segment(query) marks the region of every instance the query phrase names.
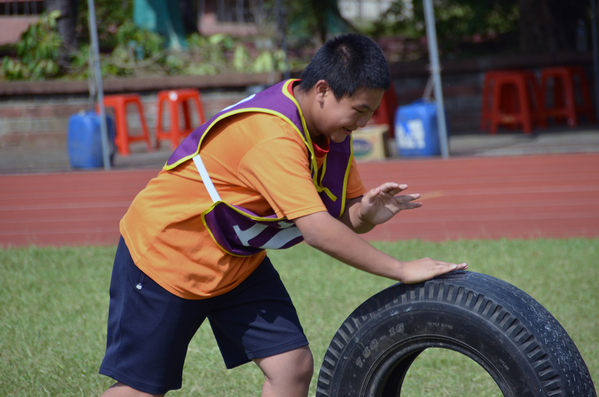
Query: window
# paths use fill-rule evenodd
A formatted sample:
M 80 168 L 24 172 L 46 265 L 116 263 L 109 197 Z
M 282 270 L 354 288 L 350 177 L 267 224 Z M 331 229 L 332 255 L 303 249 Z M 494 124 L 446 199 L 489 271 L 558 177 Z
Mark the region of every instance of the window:
M 0 16 L 19 16 L 38 15 L 42 13 L 45 9 L 44 5 L 44 1 L 18 0 L 0 0 Z

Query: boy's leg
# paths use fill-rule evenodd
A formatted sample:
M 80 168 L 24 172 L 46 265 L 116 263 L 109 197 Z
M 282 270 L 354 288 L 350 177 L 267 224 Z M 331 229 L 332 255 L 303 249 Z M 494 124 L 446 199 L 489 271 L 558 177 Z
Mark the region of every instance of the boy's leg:
M 313 359 L 296 311 L 290 297 L 277 273 L 267 256 L 254 272 L 235 289 L 219 297 L 213 298 L 215 302 L 208 317 L 227 367 L 231 368 L 253 360 L 261 369 L 266 377 L 262 396 L 307 396 L 309 386 L 313 371 Z
M 105 391 L 100 397 L 161 397 L 166 395 L 164 394 L 157 395 L 155 394 L 150 394 L 139 391 L 134 389 L 119 382 L 117 383 Z
M 138 395 L 143 396 L 162 395 L 171 390 L 180 388 L 183 369 L 188 344 L 209 312 L 209 302 L 186 300 L 178 297 L 165 290 L 144 274 L 134 263 L 124 242 L 121 237 L 116 254 L 111 283 L 106 353 L 99 372 L 110 377 L 119 383 L 107 390 L 105 396 Z
M 268 357 L 253 360 L 260 368 L 263 372 L 265 376 L 265 381 L 261 397 L 304 397 L 308 396 L 309 387 L 313 372 L 313 358 L 311 352 L 307 346 L 305 346 L 291 351 Z

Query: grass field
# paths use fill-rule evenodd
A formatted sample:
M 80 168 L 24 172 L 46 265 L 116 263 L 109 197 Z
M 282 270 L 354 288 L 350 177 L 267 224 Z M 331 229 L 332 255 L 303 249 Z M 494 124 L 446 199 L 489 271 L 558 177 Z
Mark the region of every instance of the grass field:
M 111 384 L 111 380 L 97 374 L 104 350 L 110 274 L 115 247 L 49 248 L 0 249 L 0 396 L 97 396 Z M 561 322 L 579 348 L 595 382 L 599 377 L 599 252 L 599 239 L 578 239 L 548 240 L 529 240 L 465 241 L 438 243 L 411 241 L 374 244 L 381 249 L 401 259 L 414 259 L 424 256 L 469 263 L 469 270 L 491 275 L 512 283 L 538 300 Z M 311 392 L 313 397 L 320 363 L 332 337 L 341 323 L 361 302 L 394 282 L 363 273 L 343 265 L 304 245 L 270 254 L 296 304 L 315 357 L 316 369 Z M 182 390 L 168 394 L 172 396 L 213 396 L 242 397 L 259 396 L 262 382 L 261 372 L 252 363 L 230 371 L 226 371 L 209 327 L 206 323 L 193 340 L 188 353 Z M 499 396 L 498 389 L 484 370 L 457 353 L 431 350 L 419 357 L 408 375 L 402 396 Z

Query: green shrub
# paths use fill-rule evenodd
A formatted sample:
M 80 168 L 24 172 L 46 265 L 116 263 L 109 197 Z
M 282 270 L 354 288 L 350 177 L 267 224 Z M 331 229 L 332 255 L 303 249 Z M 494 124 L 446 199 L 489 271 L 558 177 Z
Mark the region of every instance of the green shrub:
M 41 80 L 58 76 L 61 70 L 57 62 L 59 51 L 62 44 L 62 39 L 57 30 L 56 25 L 56 21 L 60 16 L 60 11 L 56 10 L 42 15 L 36 23 L 31 25 L 21 36 L 21 40 L 16 45 L 18 59 L 13 59 L 9 57 L 3 57 L 1 69 L 2 73 L 7 80 L 17 80 L 22 79 Z

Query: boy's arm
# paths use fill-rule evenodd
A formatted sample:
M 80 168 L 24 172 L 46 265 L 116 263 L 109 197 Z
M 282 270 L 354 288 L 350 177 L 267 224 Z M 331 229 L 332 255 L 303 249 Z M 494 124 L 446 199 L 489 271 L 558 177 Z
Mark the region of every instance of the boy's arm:
M 412 202 L 420 197 L 420 194 L 404 195 L 398 195 L 401 191 L 407 189 L 408 185 L 389 182 L 370 190 L 364 195 L 360 197 L 348 200 L 346 203 L 346 209 L 340 219 L 345 224 L 357 233 L 365 233 L 373 229 L 376 225 L 381 224 L 389 220 L 402 210 L 418 208 L 423 204 L 416 202 Z
M 415 283 L 425 281 L 439 275 L 455 270 L 462 270 L 468 268 L 465 263 L 459 265 L 426 258 L 408 262 L 399 261 L 372 246 L 341 222 L 334 218 L 327 212 L 318 212 L 293 220 L 301 232 L 307 244 L 351 266 L 370 273 L 407 283 Z

